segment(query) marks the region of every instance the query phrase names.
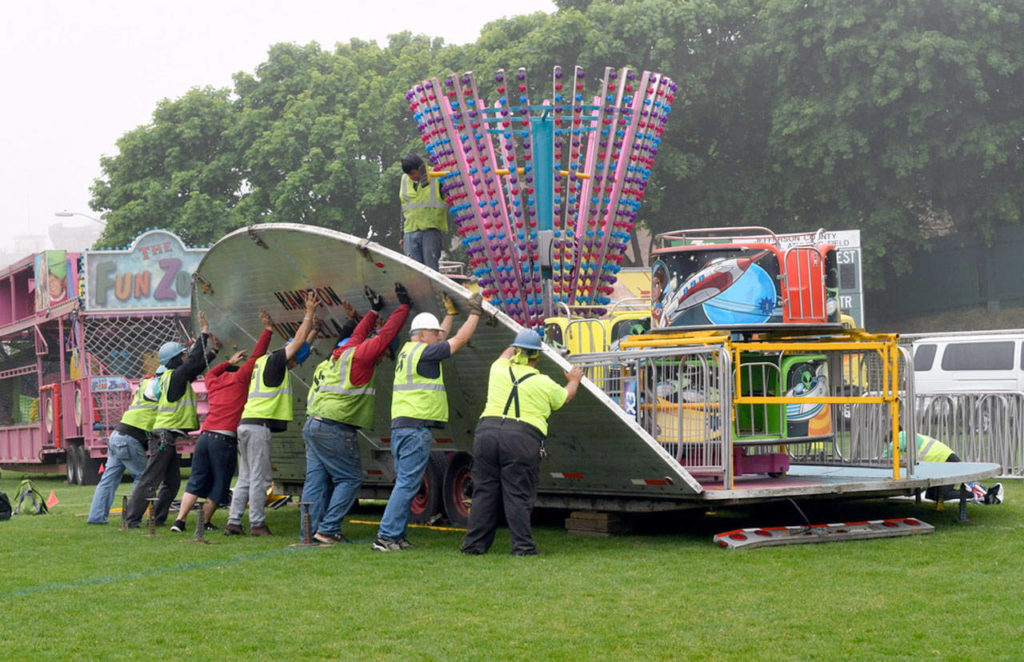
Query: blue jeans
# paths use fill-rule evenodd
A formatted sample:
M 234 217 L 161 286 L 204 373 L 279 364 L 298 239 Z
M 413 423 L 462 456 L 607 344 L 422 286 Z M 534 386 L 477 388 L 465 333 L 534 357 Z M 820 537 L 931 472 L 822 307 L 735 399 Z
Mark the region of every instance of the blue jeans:
M 126 468 L 134 479 L 138 477 L 145 468 L 147 462 L 145 449 L 141 443 L 129 435 L 115 431 L 111 433 L 108 443 L 108 454 L 105 469 L 95 491 L 87 521 L 91 524 L 107 524 L 109 512 L 115 497 L 116 491 Z
M 310 508 L 312 532 L 329 533 L 340 533 L 341 522 L 355 501 L 362 482 L 361 458 L 355 428 L 344 424 L 308 418 L 302 431 L 306 449 L 306 473 L 301 500 L 313 504 Z
M 437 271 L 442 247 L 442 232 L 435 228 L 423 230 L 404 233 L 403 242 L 405 255 Z
M 390 540 L 395 540 L 404 537 L 408 522 L 412 500 L 419 490 L 429 458 L 431 445 L 433 441 L 431 429 L 423 427 L 392 428 L 391 449 L 394 459 L 394 466 L 396 477 L 395 485 L 388 500 L 378 533 L 380 537 Z

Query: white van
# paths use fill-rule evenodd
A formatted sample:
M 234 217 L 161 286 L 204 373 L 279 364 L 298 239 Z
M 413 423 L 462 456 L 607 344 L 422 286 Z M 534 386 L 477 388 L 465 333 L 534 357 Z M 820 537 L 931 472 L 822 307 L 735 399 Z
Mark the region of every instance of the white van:
M 954 393 L 1024 391 L 1024 330 L 1013 332 L 922 337 L 912 342 L 915 388 L 917 393 Z

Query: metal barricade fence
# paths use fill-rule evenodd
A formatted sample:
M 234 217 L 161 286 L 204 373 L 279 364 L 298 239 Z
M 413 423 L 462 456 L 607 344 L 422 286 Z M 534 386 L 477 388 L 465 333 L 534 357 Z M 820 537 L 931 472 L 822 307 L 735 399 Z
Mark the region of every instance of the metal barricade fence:
M 95 316 L 83 318 L 86 360 L 90 364 L 83 370 L 86 375 L 122 375 L 130 379 L 138 379 L 147 375 L 153 375 L 159 365 L 158 352 L 161 345 L 169 341 L 181 342 L 188 339 L 181 321 L 186 318 L 174 318 L 166 316 L 138 316 L 101 317 Z
M 1024 393 L 1017 391 L 953 391 L 919 393 L 915 395 L 915 421 L 918 432 L 934 438 L 950 446 L 962 461 L 999 463 L 1005 475 L 1024 476 Z M 900 342 L 909 354 L 914 342 L 936 335 L 972 337 L 977 335 L 1000 334 L 1010 335 L 1019 333 L 1018 329 L 1008 330 L 930 333 L 901 335 Z M 912 376 L 912 363 L 908 363 L 908 371 Z
M 962 461 L 999 463 L 1005 475 L 1024 476 L 1024 392 L 1008 392 L 930 393 L 917 395 L 917 431 L 941 441 L 950 447 Z

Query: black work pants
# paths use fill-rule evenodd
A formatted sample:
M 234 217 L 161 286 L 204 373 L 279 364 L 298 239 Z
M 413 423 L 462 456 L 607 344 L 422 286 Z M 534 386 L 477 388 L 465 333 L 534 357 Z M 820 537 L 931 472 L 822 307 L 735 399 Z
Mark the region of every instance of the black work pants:
M 175 446 L 176 436 L 171 430 L 153 430 L 149 443 L 150 454 L 146 467 L 141 475 L 137 478 L 129 500 L 127 513 L 125 515 L 126 523 L 130 526 L 138 526 L 149 502 L 147 500 L 155 495 L 157 499 L 153 507 L 153 513 L 157 525 L 162 525 L 166 521 L 171 503 L 177 494 L 180 484 L 180 457 Z
M 485 553 L 493 543 L 499 515 L 499 505 L 503 504 L 514 554 L 534 554 L 537 550 L 531 531 L 531 513 L 535 503 L 540 466 L 540 447 L 543 437 L 536 428 L 515 420 L 487 417 L 479 422 L 474 438 L 472 475 L 473 485 L 472 502 L 467 533 L 462 546 L 464 552 L 478 554 Z

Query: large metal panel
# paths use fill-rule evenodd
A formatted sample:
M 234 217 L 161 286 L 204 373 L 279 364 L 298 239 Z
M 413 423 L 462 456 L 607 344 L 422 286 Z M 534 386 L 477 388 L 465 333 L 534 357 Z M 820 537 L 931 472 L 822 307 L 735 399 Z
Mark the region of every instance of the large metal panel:
M 226 345 L 223 357 L 238 349 L 251 349 L 261 329 L 257 311 L 264 307 L 284 330 L 297 328 L 303 314 L 301 299 L 303 291 L 316 288 L 325 304 L 318 312 L 328 337 L 316 340 L 311 358 L 293 373 L 296 419 L 287 433 L 275 436 L 274 465 L 278 480 L 302 481 L 304 458 L 300 431 L 307 387 L 315 365 L 329 354 L 335 339 L 335 331 L 346 318 L 339 301 L 346 300 L 363 312 L 368 307 L 362 291 L 366 284 L 387 297 L 385 315 L 395 309 L 394 282 L 403 282 L 414 300 L 414 312 L 430 312 L 443 317 L 440 293 L 446 291 L 457 301 L 464 301 L 471 293 L 450 279 L 376 243 L 332 230 L 296 224 L 264 224 L 232 232 L 212 247 L 198 267 L 192 305 L 207 315 L 212 330 Z M 552 493 L 636 496 L 670 499 L 703 492 L 698 482 L 677 464 L 663 448 L 590 381 L 585 379 L 576 399 L 551 417 L 547 449 L 550 456 L 542 463 L 541 492 Z M 446 430 L 435 434 L 437 450 L 471 451 L 474 428 L 485 401 L 489 366 L 522 327 L 494 307 L 486 304 L 486 314 L 471 342 L 444 365 L 451 422 Z M 376 426 L 363 436 L 363 467 L 367 483 L 388 481 L 390 473 L 389 418 L 393 363 L 385 361 L 378 370 Z M 561 383 L 570 363 L 548 348 L 538 368 Z M 285 338 L 277 336 L 271 348 L 280 347 Z M 464 314 L 456 321 L 455 329 L 466 319 Z

